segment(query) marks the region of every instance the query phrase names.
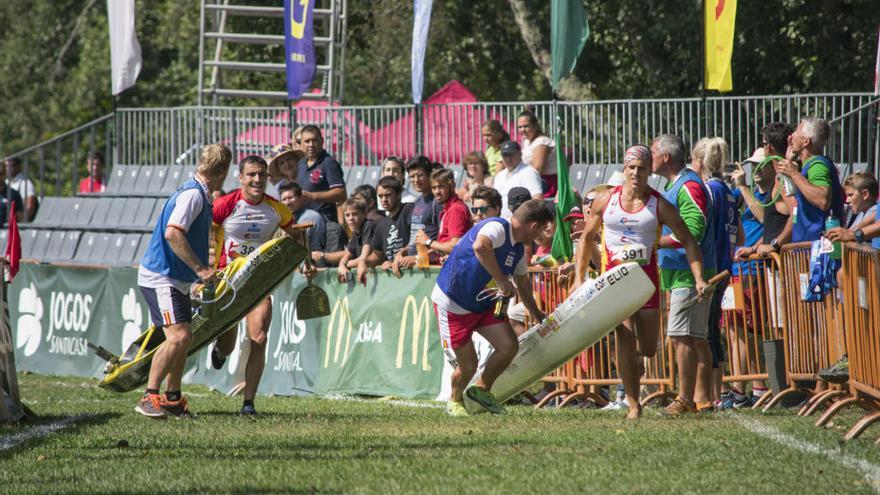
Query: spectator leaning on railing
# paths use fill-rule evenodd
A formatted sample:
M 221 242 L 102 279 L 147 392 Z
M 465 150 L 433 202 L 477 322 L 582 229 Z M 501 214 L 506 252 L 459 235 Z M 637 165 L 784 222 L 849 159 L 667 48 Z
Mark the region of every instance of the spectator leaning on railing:
M 366 211 L 366 218 L 378 224 L 385 216 L 378 208 L 378 203 L 376 190 L 371 184 L 363 184 L 355 188 L 350 197 L 360 199 L 365 203 Z
M 398 252 L 393 262 L 392 269 L 396 276 L 401 276 L 400 269 L 412 268 L 416 263 L 416 236 L 421 230 L 428 239 L 436 240 L 439 232 L 440 216 L 443 206 L 435 201 L 431 187 L 431 175 L 433 168 L 432 162 L 423 156 L 417 156 L 409 161 L 406 168 L 411 182 L 416 190 L 422 195 L 413 205 L 410 213 L 409 230 L 410 236 L 405 247 Z
M 423 243 L 431 250 L 441 255 L 448 255 L 463 236 L 473 226 L 468 208 L 456 194 L 454 189 L 455 179 L 451 170 L 439 170 L 432 173 L 431 181 L 433 194 L 436 202 L 443 207 L 440 216 L 440 226 L 437 239 L 433 241 L 421 232 L 415 238 L 415 243 Z
M 796 190 L 795 195 L 796 207 L 793 211 L 792 230 L 792 242 L 798 242 L 818 240 L 825 229 L 826 219 L 831 216 L 836 217 L 840 225 L 844 225 L 842 192 L 836 168 L 831 160 L 821 154 L 830 135 L 830 127 L 825 120 L 814 117 L 808 117 L 801 120 L 798 126 L 789 139 L 788 148 L 785 159 L 776 163 L 776 171 L 790 178 Z M 804 166 L 800 169 L 795 161 L 800 161 Z
M 340 282 L 346 282 L 351 279 L 350 268 L 357 268 L 356 280 L 365 283 L 366 269 L 366 264 L 360 262 L 366 260 L 372 249 L 370 244 L 376 229 L 376 224 L 367 218 L 367 211 L 366 204 L 358 198 L 350 198 L 343 203 L 342 208 L 345 222 L 351 233 L 347 247 L 338 263 L 337 277 Z
M 323 216 L 319 213 L 306 207 L 306 203 L 302 193 L 302 189 L 298 183 L 292 182 L 288 182 L 281 186 L 279 193 L 280 200 L 284 205 L 288 207 L 293 214 L 295 223 L 299 224 L 310 223 L 313 225 L 306 230 L 309 240 L 309 247 L 313 261 L 317 264 L 324 255 L 326 235 L 326 221 Z
M 405 243 L 410 237 L 409 223 L 410 213 L 414 205 L 401 203 L 402 183 L 394 177 L 390 176 L 380 178 L 377 189 L 377 194 L 380 204 L 388 215 L 378 224 L 371 243 L 372 251 L 362 263 L 370 267 L 379 265 L 382 269 L 390 269 L 397 253 L 403 248 Z M 359 266 L 359 271 L 363 268 Z

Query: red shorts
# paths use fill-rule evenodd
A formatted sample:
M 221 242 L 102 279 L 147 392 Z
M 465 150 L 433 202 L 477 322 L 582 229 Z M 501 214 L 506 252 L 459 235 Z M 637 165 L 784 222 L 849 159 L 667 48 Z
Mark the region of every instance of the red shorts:
M 473 332 L 477 329 L 497 324 L 506 322 L 506 314 L 504 318 L 496 318 L 492 309 L 479 313 L 458 314 L 450 312 L 433 304 L 438 323 L 441 339 L 441 343 L 444 350 L 449 349 L 456 349 L 466 344 L 471 342 Z
M 640 265 L 653 284 L 655 290 L 650 298 L 640 309 L 655 309 L 659 308 L 659 298 L 660 294 L 659 287 L 659 270 L 657 264 L 652 264 L 648 265 Z

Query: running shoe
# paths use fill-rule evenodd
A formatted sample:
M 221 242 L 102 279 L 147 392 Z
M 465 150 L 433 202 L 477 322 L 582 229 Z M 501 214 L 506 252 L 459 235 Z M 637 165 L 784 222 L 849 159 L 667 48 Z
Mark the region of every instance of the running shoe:
M 240 408 L 239 414 L 243 416 L 256 416 L 257 412 L 254 405 L 252 404 L 244 404 L 241 409 Z
M 182 396 L 180 400 L 172 401 L 167 400 L 167 397 L 163 397 L 160 404 L 162 409 L 166 415 L 181 418 L 192 418 L 193 416 L 188 407 L 188 402 L 185 396 Z
M 679 397 L 676 397 L 671 404 L 670 404 L 664 409 L 663 414 L 667 416 L 676 416 L 684 414 L 697 412 L 695 406 L 687 403 Z
M 492 393 L 484 390 L 476 386 L 471 386 L 466 389 L 465 394 L 472 400 L 480 405 L 489 412 L 493 414 L 502 414 L 504 410 L 503 406 L 498 401 Z
M 214 346 L 211 352 L 210 359 L 211 357 L 211 363 L 212 367 L 216 370 L 221 370 L 226 361 L 226 356 L 221 355 L 217 346 Z
M 843 356 L 835 363 L 831 366 L 823 369 L 819 371 L 818 376 L 822 379 L 831 383 L 835 383 L 837 384 L 844 383 L 849 380 L 849 365 L 847 356 Z
M 600 409 L 603 411 L 616 411 L 620 410 L 629 409 L 629 405 L 625 397 L 624 399 L 620 399 L 608 402 L 609 403 Z
M 162 408 L 162 403 L 161 396 L 157 394 L 145 394 L 135 408 L 135 411 L 145 416 L 153 418 L 163 418 L 167 415 L 166 411 Z
M 469 415 L 464 405 L 460 402 L 450 400 L 447 402 L 446 411 L 449 416 L 456 417 L 465 417 Z

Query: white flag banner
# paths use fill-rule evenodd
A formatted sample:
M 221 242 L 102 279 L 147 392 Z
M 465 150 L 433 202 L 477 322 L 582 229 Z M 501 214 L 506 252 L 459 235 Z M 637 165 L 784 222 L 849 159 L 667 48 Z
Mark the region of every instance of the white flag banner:
M 880 95 L 880 30 L 878 30 L 878 42 L 877 55 L 875 65 L 875 74 L 874 91 L 874 95 Z
M 110 40 L 111 62 L 112 95 L 116 96 L 128 88 L 134 85 L 136 81 L 142 66 L 141 48 L 137 38 L 135 27 L 135 0 L 107 0 L 107 6 Z
M 414 22 L 412 42 L 411 68 L 412 76 L 412 97 L 415 104 L 421 103 L 424 79 L 424 61 L 432 7 L 432 0 L 414 0 Z

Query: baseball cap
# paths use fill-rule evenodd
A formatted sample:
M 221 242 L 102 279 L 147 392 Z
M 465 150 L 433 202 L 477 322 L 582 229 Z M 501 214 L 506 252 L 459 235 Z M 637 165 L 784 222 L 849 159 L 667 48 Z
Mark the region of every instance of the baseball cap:
M 758 147 L 749 158 L 744 161 L 747 162 L 751 162 L 756 164 L 760 164 L 765 158 L 765 153 L 763 147 Z
M 584 214 L 579 206 L 574 206 L 569 212 L 563 219 L 565 221 L 571 221 L 584 218 Z
M 513 212 L 524 203 L 532 199 L 532 195 L 527 188 L 518 186 L 510 189 L 508 193 L 508 209 Z
M 501 144 L 500 151 L 501 155 L 508 154 L 512 154 L 516 153 L 521 152 L 521 147 L 517 142 L 512 140 L 508 140 Z

